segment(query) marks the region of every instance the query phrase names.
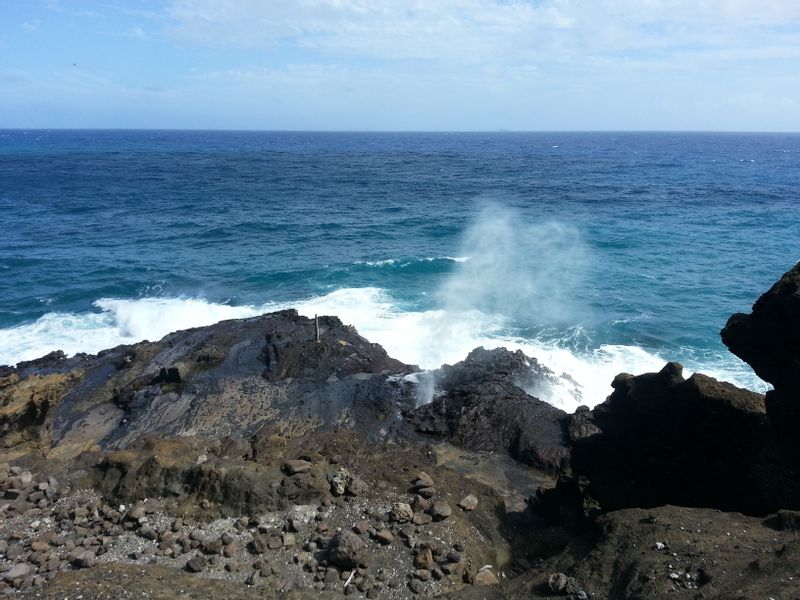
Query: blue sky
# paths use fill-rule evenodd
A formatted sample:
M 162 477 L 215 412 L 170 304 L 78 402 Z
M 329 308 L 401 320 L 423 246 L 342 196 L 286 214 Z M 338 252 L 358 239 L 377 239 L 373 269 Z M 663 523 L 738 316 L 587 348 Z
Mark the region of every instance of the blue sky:
M 683 130 L 800 131 L 800 0 L 291 0 L 0 0 L 0 127 L 71 127 L 351 130 Z

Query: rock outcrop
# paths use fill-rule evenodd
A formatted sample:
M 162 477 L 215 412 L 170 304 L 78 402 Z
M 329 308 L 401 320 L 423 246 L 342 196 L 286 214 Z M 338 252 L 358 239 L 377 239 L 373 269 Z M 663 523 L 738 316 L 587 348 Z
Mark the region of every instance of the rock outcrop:
M 774 386 L 774 390 L 768 392 L 766 398 L 767 412 L 774 430 L 781 438 L 786 450 L 796 457 L 800 457 L 800 438 L 796 433 L 800 423 L 800 263 L 798 263 L 755 302 L 751 314 L 736 314 L 731 317 L 721 332 L 722 339 L 731 351 L 752 366 L 760 377 Z
M 781 393 L 795 393 L 800 403 L 800 264 L 799 262 L 754 303 L 751 315 L 739 313 L 732 315 L 721 332 L 722 340 L 733 353 L 752 366 L 758 376 L 772 384 Z
M 529 389 L 555 379 L 550 371 L 519 351 L 511 352 L 503 348 L 492 350 L 479 348 L 472 351 L 464 361 L 453 366 L 447 366 L 434 373 L 437 391 L 432 402 L 416 409 L 407 416 L 419 432 L 435 436 L 472 450 L 507 451 L 518 461 L 554 473 L 566 466 L 569 456 L 565 433 L 566 413 L 526 393 L 521 387 Z
M 169 334 L 159 342 L 145 342 L 104 351 L 95 356 L 79 355 L 69 359 L 58 353 L 8 370 L 0 382 L 0 426 L 16 434 L 3 437 L 4 445 L 19 444 L 35 436 L 51 458 L 69 458 L 96 447 L 115 450 L 129 448 L 146 436 L 197 436 L 216 439 L 261 437 L 266 444 L 271 436 L 300 436 L 319 429 L 355 428 L 369 436 L 389 436 L 401 410 L 414 406 L 414 390 L 401 378 L 413 369 L 389 357 L 379 345 L 370 343 L 334 317 L 319 318 L 321 338 L 316 342 L 314 321 L 297 315 L 293 310 L 235 321 Z
M 572 447 L 572 471 L 590 481 L 589 492 L 605 511 L 633 507 L 650 507 L 668 504 L 735 510 L 751 514 L 764 514 L 779 507 L 761 483 L 762 475 L 766 417 L 763 396 L 699 374 L 684 379 L 680 364 L 668 363 L 660 372 L 636 376 L 621 374 L 613 382 L 614 391 L 605 402 L 593 409 L 591 419 L 600 432 L 577 440 Z

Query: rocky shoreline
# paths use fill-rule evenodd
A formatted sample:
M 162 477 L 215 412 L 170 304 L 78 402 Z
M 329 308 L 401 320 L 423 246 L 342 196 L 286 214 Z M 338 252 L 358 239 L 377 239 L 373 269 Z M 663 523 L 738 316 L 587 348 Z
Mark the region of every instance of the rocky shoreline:
M 684 379 L 681 366 L 670 362 L 658 373 L 618 376 L 605 403 L 567 414 L 531 396 L 557 376 L 521 352 L 476 349 L 461 363 L 441 368 L 423 381 L 416 367 L 395 360 L 333 316 L 312 320 L 287 311 L 172 333 L 163 339 L 69 358 L 59 352 L 0 371 L 0 594 L 16 598 L 333 598 L 343 596 L 402 599 L 419 597 L 620 599 L 691 598 L 800 598 L 800 445 L 796 433 L 800 417 L 800 262 L 756 302 L 751 315 L 733 315 L 722 331 L 723 342 L 775 388 L 763 396 L 699 374 Z

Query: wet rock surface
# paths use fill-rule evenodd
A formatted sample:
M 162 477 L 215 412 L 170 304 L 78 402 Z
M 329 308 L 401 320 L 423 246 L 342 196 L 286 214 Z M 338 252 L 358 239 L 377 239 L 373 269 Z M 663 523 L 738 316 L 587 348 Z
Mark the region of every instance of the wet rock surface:
M 15 434 L 3 437 L 6 447 L 24 442 L 33 435 L 53 458 L 72 458 L 98 444 L 103 449 L 124 449 L 150 435 L 168 436 L 189 435 L 219 439 L 230 437 L 247 439 L 260 434 L 261 446 L 247 452 L 265 452 L 271 436 L 299 435 L 320 429 L 354 428 L 374 436 L 390 435 L 392 416 L 414 404 L 413 391 L 406 388 L 401 376 L 411 372 L 411 368 L 389 357 L 379 345 L 370 343 L 334 317 L 320 317 L 320 341 L 316 342 L 314 322 L 290 310 L 248 319 L 222 322 L 212 326 L 173 333 L 158 342 L 147 342 L 110 349 L 95 356 L 79 355 L 70 359 L 57 354 L 19 365 L 0 379 L 0 395 L 4 406 L 0 414 L 0 424 Z
M 511 352 L 505 349 L 486 350 L 479 348 L 472 351 L 464 361 L 451 367 L 444 367 L 433 374 L 438 391 L 432 402 L 418 408 L 409 414 L 408 418 L 419 432 L 447 439 L 457 445 L 476 450 L 493 451 L 498 450 L 507 451 L 517 460 L 537 468 L 554 473 L 566 466 L 569 456 L 565 427 L 568 420 L 566 413 L 526 393 L 523 388 L 533 389 L 553 381 L 555 377 L 550 371 L 519 351 Z

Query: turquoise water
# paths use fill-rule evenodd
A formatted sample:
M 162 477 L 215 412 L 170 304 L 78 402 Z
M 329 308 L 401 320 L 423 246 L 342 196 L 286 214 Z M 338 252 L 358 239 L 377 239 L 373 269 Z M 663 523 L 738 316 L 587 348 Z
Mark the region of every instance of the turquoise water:
M 0 130 L 0 207 L 4 216 L 0 252 L 0 363 L 15 363 L 60 347 L 70 354 L 159 337 L 175 329 L 296 305 L 304 313 L 337 313 L 398 358 L 428 368 L 459 360 L 476 344 L 518 347 L 579 382 L 584 403 L 601 402 L 615 372 L 652 370 L 668 359 L 760 391 L 766 386 L 720 344 L 718 332 L 732 312 L 747 310 L 759 294 L 799 259 L 800 134 L 559 133 L 319 133 Z M 550 399 L 569 408 L 579 401 L 562 390 Z

